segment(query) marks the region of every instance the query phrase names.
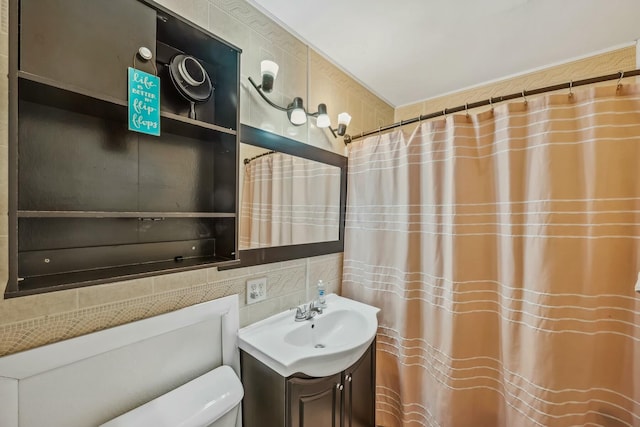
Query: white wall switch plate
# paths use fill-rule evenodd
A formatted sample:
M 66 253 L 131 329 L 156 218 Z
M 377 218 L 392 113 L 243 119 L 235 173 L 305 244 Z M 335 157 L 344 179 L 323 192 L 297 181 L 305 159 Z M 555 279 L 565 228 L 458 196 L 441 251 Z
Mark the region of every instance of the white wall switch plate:
M 262 277 L 260 278 L 250 279 L 246 281 L 247 285 L 246 296 L 247 300 L 246 303 L 249 304 L 255 303 L 266 299 L 267 293 L 267 277 Z

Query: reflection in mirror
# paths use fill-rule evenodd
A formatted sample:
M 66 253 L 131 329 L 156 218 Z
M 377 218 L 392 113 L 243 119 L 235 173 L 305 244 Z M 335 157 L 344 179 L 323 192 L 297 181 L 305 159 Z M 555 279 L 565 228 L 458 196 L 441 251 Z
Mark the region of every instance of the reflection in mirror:
M 239 245 L 240 250 L 331 241 L 337 241 L 339 237 L 340 211 L 341 169 L 338 167 L 241 143 L 240 155 L 243 160 L 244 169 L 241 175 L 241 189 Z
M 347 157 L 264 130 L 241 124 L 239 157 L 240 167 L 239 179 L 238 216 L 249 215 L 256 218 L 255 222 L 279 222 L 288 216 L 290 224 L 277 230 L 263 231 L 262 224 L 254 227 L 254 218 L 238 220 L 238 237 L 244 241 L 239 246 L 240 264 L 218 268 L 222 270 L 310 257 L 340 252 L 344 251 L 344 230 L 346 203 Z M 247 172 L 243 169 L 244 159 L 253 159 L 248 163 L 252 169 L 260 170 L 258 164 L 264 161 L 274 169 L 267 173 L 276 176 L 263 179 L 263 173 L 258 174 L 259 181 L 271 181 L 269 193 L 258 192 L 257 187 L 251 192 L 247 189 L 247 207 L 242 210 L 244 179 Z M 297 175 L 286 180 L 278 165 L 285 165 Z M 306 178 L 310 174 L 325 175 L 323 182 Z M 279 206 L 281 199 L 289 197 L 288 207 Z M 263 241 L 261 236 L 255 238 L 250 236 L 255 232 L 269 236 Z M 266 194 L 270 194 L 271 203 L 266 203 Z M 272 150 L 278 153 L 259 156 Z M 251 228 L 242 227 L 245 222 L 249 223 Z M 293 243 L 285 243 L 285 239 L 292 239 Z M 303 241 L 311 243 L 297 243 Z

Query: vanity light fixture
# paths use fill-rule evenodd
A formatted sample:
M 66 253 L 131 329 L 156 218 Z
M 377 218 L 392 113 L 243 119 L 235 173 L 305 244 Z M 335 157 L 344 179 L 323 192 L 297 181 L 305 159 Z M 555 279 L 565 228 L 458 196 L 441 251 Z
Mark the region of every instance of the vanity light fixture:
M 287 114 L 290 122 L 297 126 L 303 125 L 307 120 L 307 115 L 303 105 L 303 100 L 299 97 L 295 97 L 292 102 L 287 108 Z
M 318 111 L 314 113 L 307 112 L 305 108 L 301 97 L 295 97 L 287 107 L 283 107 L 275 103 L 266 97 L 265 93 L 272 92 L 274 84 L 279 68 L 275 62 L 267 60 L 261 61 L 261 70 L 262 82 L 258 86 L 251 77 L 248 78 L 250 82 L 264 100 L 271 106 L 276 109 L 287 113 L 288 118 L 291 123 L 296 126 L 301 126 L 307 122 L 307 117 L 312 117 L 316 118 L 316 126 L 319 128 L 328 128 L 335 138 L 345 135 L 347 126 L 350 124 L 351 116 L 345 112 L 338 114 L 338 128 L 334 130 L 331 126 L 331 122 L 327 110 L 326 104 L 322 103 L 318 105 Z
M 327 113 L 327 109 L 326 104 L 322 103 L 318 105 L 318 110 L 316 118 L 316 126 L 319 128 L 326 128 L 331 126 L 330 119 Z
M 261 63 L 261 70 L 262 82 L 261 86 L 263 91 L 266 93 L 270 93 L 273 89 L 273 85 L 277 76 L 278 71 L 279 67 L 275 62 L 267 60 L 263 60 Z
M 352 118 L 348 113 L 344 112 L 338 115 L 338 127 L 335 132 L 340 136 L 344 136 L 346 132 L 346 130 Z

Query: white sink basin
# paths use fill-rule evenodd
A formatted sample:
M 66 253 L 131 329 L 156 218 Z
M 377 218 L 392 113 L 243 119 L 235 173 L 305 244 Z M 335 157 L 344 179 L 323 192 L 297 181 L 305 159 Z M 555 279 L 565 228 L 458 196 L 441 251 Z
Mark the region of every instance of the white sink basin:
M 362 313 L 355 311 L 342 309 L 338 309 L 334 311 L 327 311 L 326 315 L 322 315 L 309 321 L 287 333 L 284 337 L 285 343 L 298 347 L 302 347 L 325 348 L 331 346 L 337 348 L 350 346 L 354 341 L 354 338 L 361 334 L 367 327 L 367 319 Z
M 346 369 L 360 358 L 374 339 L 378 327 L 377 318 L 378 308 L 332 294 L 327 296 L 327 308 L 312 319 L 299 322 L 294 321 L 295 310 L 290 310 L 280 313 L 244 328 L 239 331 L 239 347 L 286 378 L 295 373 L 301 373 L 315 377 L 332 375 Z

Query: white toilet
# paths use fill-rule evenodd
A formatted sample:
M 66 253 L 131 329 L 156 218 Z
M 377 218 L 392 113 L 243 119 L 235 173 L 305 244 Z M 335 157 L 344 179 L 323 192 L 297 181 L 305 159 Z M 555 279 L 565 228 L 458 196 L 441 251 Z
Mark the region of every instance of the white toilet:
M 221 366 L 147 403 L 105 423 L 100 427 L 239 427 L 240 405 L 244 393 L 242 385 L 232 368 L 228 366 Z

